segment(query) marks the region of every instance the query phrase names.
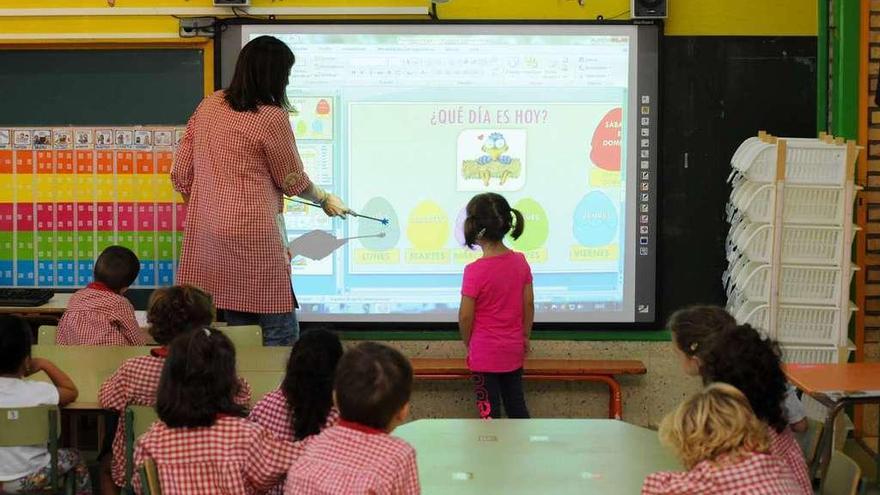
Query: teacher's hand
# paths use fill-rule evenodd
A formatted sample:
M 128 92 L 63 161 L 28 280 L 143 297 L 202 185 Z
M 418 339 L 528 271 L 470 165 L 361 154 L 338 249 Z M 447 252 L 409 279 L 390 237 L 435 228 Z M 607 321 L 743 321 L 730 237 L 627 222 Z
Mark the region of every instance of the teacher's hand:
M 329 216 L 334 217 L 336 216 L 345 218 L 349 210 L 348 208 L 340 198 L 334 194 L 328 193 L 327 196 L 322 204 L 323 211 Z

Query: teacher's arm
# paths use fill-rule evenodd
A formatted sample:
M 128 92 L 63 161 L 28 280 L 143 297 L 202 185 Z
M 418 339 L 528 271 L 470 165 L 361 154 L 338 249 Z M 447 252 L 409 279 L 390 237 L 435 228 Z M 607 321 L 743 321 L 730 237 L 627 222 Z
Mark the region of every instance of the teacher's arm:
M 304 170 L 303 163 L 297 149 L 294 136 L 287 113 L 282 109 L 273 108 L 269 112 L 263 146 L 272 179 L 276 186 L 287 196 L 299 196 L 303 198 L 320 204 L 326 213 L 331 216 L 344 216 L 348 210 L 339 198 L 327 192 L 312 182 Z
M 190 119 L 183 136 L 178 145 L 170 176 L 174 190 L 181 194 L 185 203 L 188 203 L 193 181 L 193 119 Z

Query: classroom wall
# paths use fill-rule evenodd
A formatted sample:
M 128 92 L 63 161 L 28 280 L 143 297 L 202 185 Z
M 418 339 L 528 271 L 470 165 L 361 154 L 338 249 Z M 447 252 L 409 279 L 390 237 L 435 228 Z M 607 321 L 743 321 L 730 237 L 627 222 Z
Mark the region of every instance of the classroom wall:
M 815 63 L 816 0 L 670 0 L 670 16 L 666 24 L 667 42 L 664 48 L 664 103 L 668 110 L 660 184 L 668 203 L 661 212 L 661 234 L 667 241 L 661 257 L 661 292 L 665 298 L 664 314 L 681 305 L 698 302 L 724 302 L 720 286 L 723 194 L 726 165 L 735 143 L 762 128 L 781 135 L 809 135 L 815 128 L 815 81 L 809 81 L 811 64 Z M 170 15 L 58 16 L 60 12 L 46 9 L 105 8 L 109 0 L 0 0 L 0 43 L 41 43 L 87 39 L 114 40 L 170 41 L 177 38 L 178 21 Z M 647 364 L 648 375 L 622 378 L 624 398 L 624 420 L 643 425 L 653 425 L 681 399 L 699 387 L 697 380 L 683 376 L 667 342 L 609 341 L 538 341 L 533 344 L 534 357 L 572 357 L 588 359 L 640 359 Z M 587 0 L 582 8 L 576 0 L 455 0 L 437 7 L 440 19 L 565 19 L 628 18 L 629 0 Z M 607 413 L 607 393 L 602 385 L 578 383 L 527 383 L 526 392 L 534 417 L 604 417 Z M 468 382 L 417 383 L 413 411 L 414 417 L 476 417 Z M 256 7 L 341 6 L 366 8 L 425 6 L 428 0 L 253 0 Z M 411 356 L 438 357 L 463 356 L 464 350 L 458 341 L 389 341 Z M 210 8 L 211 0 L 115 0 L 115 9 L 134 8 L 178 9 L 183 16 L 192 9 Z M 754 91 L 761 76 L 767 81 L 765 94 L 751 102 L 738 88 Z M 690 216 L 694 211 L 709 215 L 704 223 Z M 781 79 L 763 70 L 781 68 Z M 663 255 L 681 253 L 665 264 Z M 763 115 L 773 113 L 769 127 Z

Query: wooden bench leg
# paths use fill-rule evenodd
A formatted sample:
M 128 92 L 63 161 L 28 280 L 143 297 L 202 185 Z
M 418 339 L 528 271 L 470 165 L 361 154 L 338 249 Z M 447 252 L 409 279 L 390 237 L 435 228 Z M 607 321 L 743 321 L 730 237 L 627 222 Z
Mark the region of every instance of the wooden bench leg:
M 565 381 L 588 382 L 597 382 L 604 383 L 609 388 L 609 407 L 608 418 L 613 419 L 622 420 L 622 394 L 620 385 L 614 376 L 608 375 L 524 375 L 524 379 L 530 380 L 547 381 Z

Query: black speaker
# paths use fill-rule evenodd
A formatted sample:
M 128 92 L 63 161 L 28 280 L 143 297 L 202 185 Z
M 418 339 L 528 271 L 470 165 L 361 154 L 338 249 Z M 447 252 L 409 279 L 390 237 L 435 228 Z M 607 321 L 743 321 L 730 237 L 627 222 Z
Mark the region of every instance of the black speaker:
M 667 18 L 667 0 L 631 0 L 631 18 Z

